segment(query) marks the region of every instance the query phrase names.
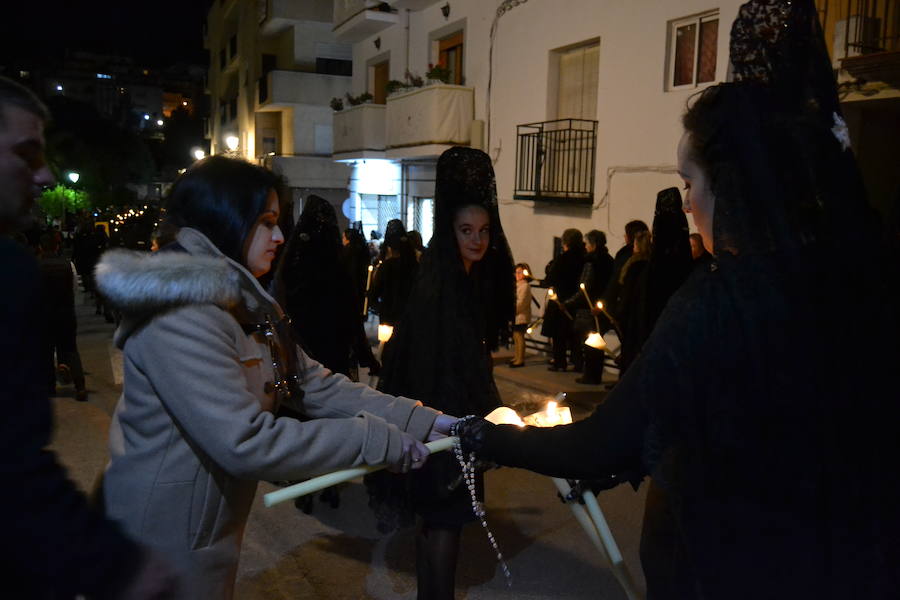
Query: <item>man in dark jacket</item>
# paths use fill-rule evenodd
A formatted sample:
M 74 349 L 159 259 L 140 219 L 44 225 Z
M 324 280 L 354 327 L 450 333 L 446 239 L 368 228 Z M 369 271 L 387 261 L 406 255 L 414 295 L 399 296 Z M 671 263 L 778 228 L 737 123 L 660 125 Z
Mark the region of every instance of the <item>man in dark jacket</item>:
M 548 300 L 545 308 L 542 335 L 551 338 L 553 357 L 553 362 L 548 369 L 552 371 L 565 371 L 567 367 L 567 350 L 571 349 L 571 359 L 577 372 L 583 368 L 580 343 L 576 342 L 573 326 L 572 315 L 564 306 L 563 302 L 579 291 L 578 284 L 584 264 L 585 251 L 582 233 L 576 229 L 566 229 L 562 236 L 562 253 L 552 261 L 543 284 L 554 289 L 557 300 Z
M 598 230 L 591 230 L 585 236 L 586 255 L 579 283 L 580 288 L 565 301 L 566 309 L 574 316 L 575 344 L 582 346 L 589 333 L 596 330 L 600 317 L 595 321 L 592 312 L 593 304 L 604 295 L 606 286 L 613 270 L 614 261 L 607 250 L 605 233 Z M 604 355 L 603 351 L 588 347 L 581 347 L 584 357 L 584 375 L 576 379 L 576 383 L 587 384 L 600 384 L 602 379 L 603 361 Z M 609 326 L 603 322 L 600 322 L 601 330 Z
M 0 266 L 0 285 L 6 295 L 0 306 L 0 376 L 4 416 L 0 439 L 0 476 L 7 486 L 0 498 L 0 527 L 6 536 L 0 552 L 0 575 L 8 597 L 45 599 L 70 598 L 80 593 L 95 598 L 166 598 L 173 585 L 168 570 L 120 533 L 117 527 L 89 508 L 85 497 L 74 486 L 52 452 L 45 450 L 52 434 L 52 422 L 42 350 L 41 285 L 37 262 L 28 252 L 6 236 L 23 224 L 40 189 L 54 180 L 44 159 L 43 125 L 47 118 L 46 109 L 32 93 L 15 83 L 0 77 Z

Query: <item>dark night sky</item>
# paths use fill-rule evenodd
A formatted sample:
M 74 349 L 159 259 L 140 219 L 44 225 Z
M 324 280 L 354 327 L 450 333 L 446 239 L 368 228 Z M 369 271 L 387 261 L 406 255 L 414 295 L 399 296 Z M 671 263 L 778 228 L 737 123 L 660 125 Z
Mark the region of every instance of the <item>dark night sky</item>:
M 39 58 L 59 54 L 64 48 L 89 50 L 132 56 L 148 66 L 165 66 L 177 62 L 206 63 L 206 54 L 202 46 L 202 28 L 210 0 L 158 0 L 146 3 L 135 0 L 16 0 L 3 3 L 3 13 L 0 17 L 0 66 L 21 57 Z

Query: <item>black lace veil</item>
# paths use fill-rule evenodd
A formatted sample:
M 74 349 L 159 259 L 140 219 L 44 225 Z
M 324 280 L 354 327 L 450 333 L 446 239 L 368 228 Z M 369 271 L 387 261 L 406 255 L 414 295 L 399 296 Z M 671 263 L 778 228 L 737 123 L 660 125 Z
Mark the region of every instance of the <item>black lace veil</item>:
M 493 168 L 489 157 L 481 151 L 462 147 L 455 147 L 443 153 L 437 164 L 436 177 L 434 232 L 428 248 L 423 255 L 407 308 L 395 331 L 389 360 L 385 361 L 380 388 L 386 392 L 407 395 L 452 414 L 486 413 L 499 404 L 499 398 L 491 375 L 489 350 L 495 349 L 504 337 L 514 316 L 515 288 L 513 260 L 500 222 Z M 459 251 L 452 223 L 458 210 L 468 205 L 477 205 L 486 209 L 490 217 L 490 245 L 483 259 L 473 265 L 467 276 Z
M 803 268 L 795 263 L 809 245 L 830 249 L 834 258 L 849 245 L 864 243 L 870 214 L 841 113 L 832 72 L 816 10 L 812 0 L 757 0 L 743 4 L 732 29 L 731 48 L 734 82 L 715 86 L 698 95 L 685 117 L 685 128 L 691 133 L 693 145 L 710 178 L 716 202 L 713 229 L 714 246 L 717 257 L 779 254 L 785 267 Z

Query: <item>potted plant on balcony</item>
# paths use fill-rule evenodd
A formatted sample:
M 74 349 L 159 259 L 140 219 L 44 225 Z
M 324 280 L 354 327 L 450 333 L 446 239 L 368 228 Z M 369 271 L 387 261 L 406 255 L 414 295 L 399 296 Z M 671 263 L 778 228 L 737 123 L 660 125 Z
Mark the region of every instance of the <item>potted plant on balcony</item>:
M 407 69 L 405 73 L 405 78 L 407 82 L 407 87 L 422 87 L 424 84 L 423 78 L 413 73 L 412 73 Z
M 346 96 L 348 103 L 352 106 L 356 106 L 365 103 L 371 103 L 373 99 L 373 95 L 369 92 L 365 92 L 357 96 L 353 96 L 348 92 Z
M 344 104 L 342 99 L 338 97 L 333 97 L 330 102 L 330 107 L 336 112 L 341 112 L 344 108 Z
M 439 83 L 450 84 L 451 70 L 440 63 L 433 65 L 429 63 L 429 70 L 425 73 L 429 85 Z
M 388 96 L 405 91 L 408 87 L 404 82 L 397 80 L 389 80 L 385 86 L 386 95 Z

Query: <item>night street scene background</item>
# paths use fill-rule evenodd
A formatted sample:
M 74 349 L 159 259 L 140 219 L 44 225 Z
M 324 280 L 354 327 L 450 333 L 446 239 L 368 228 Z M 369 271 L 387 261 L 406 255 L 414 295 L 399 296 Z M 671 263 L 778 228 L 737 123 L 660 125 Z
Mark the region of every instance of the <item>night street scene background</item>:
M 784 460 L 761 449 L 759 463 L 741 461 L 711 444 L 699 460 L 741 463 L 740 476 L 708 484 L 718 503 L 699 493 L 699 508 L 673 505 L 679 487 L 664 488 L 634 466 L 580 485 L 523 468 L 497 467 L 484 473 L 486 527 L 474 520 L 462 528 L 452 596 L 458 599 L 654 599 L 654 581 L 677 587 L 692 561 L 718 560 L 705 551 L 721 543 L 723 559 L 742 563 L 734 597 L 765 587 L 752 560 L 728 543 L 746 533 L 755 545 L 778 539 L 759 559 L 795 590 L 790 572 L 816 572 L 819 546 L 809 549 L 796 540 L 822 533 L 808 523 L 851 511 L 845 531 L 881 531 L 865 487 L 855 496 L 832 478 L 883 485 L 880 503 L 898 490 L 876 466 L 894 457 L 889 441 L 876 452 L 845 431 L 866 421 L 893 422 L 883 399 L 897 397 L 870 373 L 896 354 L 896 329 L 900 290 L 900 0 L 799 0 L 822 36 L 816 84 L 837 95 L 824 137 L 853 152 L 830 164 L 821 143 L 782 157 L 799 180 L 830 169 L 834 177 L 778 226 L 788 227 L 827 205 L 839 183 L 860 194 L 828 217 L 849 243 L 834 264 L 823 258 L 807 281 L 837 283 L 815 295 L 793 276 L 765 279 L 769 264 L 703 288 L 697 281 L 729 267 L 712 246 L 727 237 L 711 223 L 716 201 L 684 167 L 710 168 L 691 152 L 684 112 L 707 91 L 734 78 L 732 28 L 746 0 L 163 0 L 157 2 L 37 0 L 5 3 L 0 21 L 0 74 L 32 91 L 49 109 L 44 151 L 54 182 L 41 188 L 28 225 L 14 236 L 42 265 L 51 257 L 71 279 L 71 349 L 49 343 L 41 357 L 51 383 L 52 451 L 78 489 L 94 499 L 120 428 L 116 412 L 129 378 L 147 375 L 115 341 L 134 325 L 133 316 L 103 296 L 94 273 L 107 251 L 123 249 L 142 259 L 194 251 L 165 224 L 167 199 L 182 175 L 224 158 L 272 172 L 279 214 L 244 230 L 239 253 L 248 262 L 260 224 L 267 226 L 271 271 L 243 282 L 242 293 L 274 297 L 286 312 L 284 322 L 239 323 L 247 338 L 264 337 L 272 360 L 238 340 L 232 363 L 273 371 L 265 394 L 281 398 L 278 329 L 286 326 L 312 358 L 357 382 L 384 390 L 398 355 L 438 379 L 450 369 L 422 367 L 431 356 L 478 373 L 454 373 L 446 390 L 484 385 L 497 401 L 543 426 L 585 420 L 614 398 L 660 391 L 701 395 L 721 384 L 725 401 L 691 404 L 714 424 L 681 423 L 692 436 L 718 436 L 741 459 L 746 435 L 785 441 Z M 261 480 L 247 518 L 233 592 L 238 599 L 422 599 L 423 529 L 386 527 L 374 484 L 359 478 L 268 508 L 263 497 L 296 481 Z M 492 167 L 472 205 L 488 217 L 477 237 L 500 223 L 510 251 L 485 244 L 474 261 L 466 255 L 461 208 L 441 229 L 439 160 L 461 147 Z M 866 543 L 856 558 L 838 558 L 809 589 L 861 572 L 858 598 L 876 598 L 897 581 L 877 561 L 900 559 L 897 548 Z M 753 388 L 779 397 L 821 395 L 824 408 L 809 418 L 794 404 L 734 409 L 726 403 Z M 216 461 L 198 450 L 197 477 L 210 479 L 189 506 L 196 513 L 240 477 L 204 470 Z M 765 520 L 764 501 L 773 514 L 800 515 L 796 529 L 776 524 L 747 533 L 752 517 L 730 529 L 722 507 L 737 507 Z M 668 303 L 686 289 L 734 295 L 736 308 L 699 310 L 699 302 Z M 764 464 L 783 485 L 747 498 L 721 491 L 766 476 Z M 681 518 L 700 526 L 709 544 L 692 556 L 682 544 Z M 506 290 L 518 302 L 493 340 L 494 305 Z M 654 447 L 651 439 L 639 460 L 678 461 L 690 452 Z M 408 338 L 399 334 L 430 307 L 447 312 Z M 441 232 L 453 237 L 453 268 L 440 264 Z M 755 0 L 775 22 L 792 4 Z M 625 429 L 607 432 L 597 448 L 631 441 Z M 823 442 L 789 456 L 794 434 Z M 478 360 L 459 359 L 471 328 Z M 733 349 L 740 356 L 717 371 L 708 365 Z M 766 25 L 752 33 L 749 45 L 778 34 Z M 828 506 L 820 484 L 847 502 Z M 740 234 L 777 239 L 777 227 Z M 233 497 L 225 498 L 215 517 L 231 514 Z M 641 395 L 641 420 L 657 407 Z M 676 543 L 670 554 L 653 552 L 659 541 Z M 470 282 L 505 268 L 490 285 Z M 482 177 L 475 160 L 461 179 Z M 340 367 L 325 361 L 341 343 Z M 323 229 L 340 235 L 318 248 Z M 210 392 L 219 382 L 202 380 L 195 389 Z M 856 451 L 867 459 L 842 471 Z M 298 247 L 322 262 L 309 267 Z M 752 190 L 778 187 L 761 177 Z M 725 147 L 751 143 L 736 134 Z M 212 533 L 191 522 L 193 537 Z M 735 414 L 747 428 L 728 429 Z M 449 490 L 470 484 L 461 474 Z M 452 279 L 463 292 L 444 293 Z M 714 591 L 715 575 L 699 576 Z M 645 434 L 662 436 L 655 421 Z M 682 318 L 682 328 L 658 326 Z

